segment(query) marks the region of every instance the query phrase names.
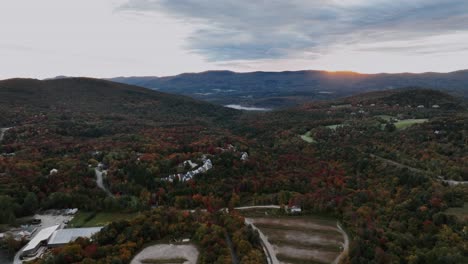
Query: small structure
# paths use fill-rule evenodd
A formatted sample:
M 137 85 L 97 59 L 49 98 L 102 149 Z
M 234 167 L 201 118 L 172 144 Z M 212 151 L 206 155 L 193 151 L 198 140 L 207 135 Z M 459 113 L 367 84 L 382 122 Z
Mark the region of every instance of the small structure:
M 440 106 L 436 104 L 432 105 L 432 108 L 440 108 Z
M 102 228 L 103 227 L 92 227 L 90 228 L 76 228 L 64 229 L 56 230 L 51 236 L 48 241 L 47 246 L 50 248 L 59 247 L 64 245 L 75 240 L 80 237 L 89 238 L 93 235 L 99 232 Z
M 54 232 L 59 228 L 59 225 L 55 225 L 41 230 L 33 238 L 23 249 L 21 255 L 21 257 L 32 257 L 36 255 L 41 247 L 42 246 L 46 245 L 47 240 L 51 237 Z
M 187 160 L 183 162 L 183 167 L 188 166 L 189 166 L 193 169 L 197 167 L 198 165 L 197 163 L 193 163 L 191 160 Z
M 54 175 L 58 173 L 58 170 L 54 168 L 55 169 L 50 170 L 49 176 L 50 175 Z
M 68 208 L 70 209 L 65 209 L 65 215 L 74 215 L 78 212 L 78 208 Z
M 418 105 L 417 108 L 425 108 L 424 105 Z
M 240 159 L 243 161 L 247 161 L 249 157 L 248 153 L 247 152 L 243 152 Z
M 291 206 L 289 210 L 291 214 L 298 214 L 302 212 L 302 209 L 300 207 L 296 206 Z

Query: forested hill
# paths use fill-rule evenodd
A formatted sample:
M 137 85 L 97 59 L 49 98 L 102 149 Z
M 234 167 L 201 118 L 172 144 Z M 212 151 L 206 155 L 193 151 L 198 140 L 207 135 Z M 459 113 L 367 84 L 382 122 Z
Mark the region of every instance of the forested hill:
M 20 122 L 35 115 L 45 114 L 58 116 L 81 117 L 85 115 L 113 118 L 118 120 L 127 119 L 135 121 L 139 119 L 161 123 L 188 122 L 205 122 L 218 121 L 237 114 L 237 111 L 192 99 L 184 96 L 167 94 L 144 88 L 97 79 L 83 78 L 68 78 L 64 79 L 47 80 L 43 81 L 31 79 L 13 79 L 0 81 L 0 125 L 11 126 L 16 122 Z
M 409 73 L 393 74 L 363 74 L 352 72 L 305 71 L 261 72 L 238 73 L 229 71 L 210 71 L 199 73 L 188 73 L 166 77 L 118 77 L 110 80 L 131 84 L 173 93 L 188 95 L 195 98 L 225 104 L 234 103 L 267 107 L 282 107 L 296 105 L 312 100 L 330 99 L 377 90 L 384 90 L 411 86 L 426 87 L 441 90 L 459 95 L 468 96 L 468 70 L 447 73 L 429 73 L 413 74 Z
M 467 100 L 464 98 L 457 97 L 441 91 L 417 87 L 407 87 L 403 88 L 381 91 L 377 91 L 360 94 L 347 97 L 331 101 L 328 101 L 324 104 L 332 104 L 337 106 L 349 104 L 353 105 L 376 105 L 392 107 L 409 107 L 440 108 L 446 110 L 461 110 L 466 109 Z M 300 109 L 314 107 L 321 104 L 319 103 L 311 102 L 303 105 Z

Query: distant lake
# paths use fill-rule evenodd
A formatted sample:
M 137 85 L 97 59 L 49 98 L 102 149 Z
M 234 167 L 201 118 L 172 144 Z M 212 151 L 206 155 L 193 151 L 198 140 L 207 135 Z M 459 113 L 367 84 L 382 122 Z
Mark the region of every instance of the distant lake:
M 239 110 L 254 111 L 269 111 L 273 110 L 269 108 L 253 107 L 249 107 L 233 104 L 228 104 L 230 105 L 225 105 L 225 107 L 231 108 Z

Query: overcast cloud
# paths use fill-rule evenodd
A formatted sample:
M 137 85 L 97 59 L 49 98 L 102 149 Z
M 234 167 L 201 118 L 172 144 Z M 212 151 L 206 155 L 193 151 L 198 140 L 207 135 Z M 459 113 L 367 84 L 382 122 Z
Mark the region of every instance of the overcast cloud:
M 286 0 L 128 0 L 76 1 L 44 0 L 40 1 L 5 1 L 0 4 L 0 56 L 2 56 L 0 78 L 18 76 L 83 75 L 101 77 L 124 75 L 164 75 L 213 69 L 228 69 L 241 71 L 260 70 L 291 70 L 306 69 L 349 70 L 365 72 L 446 71 L 468 68 L 468 23 L 468 1 L 462 0 Z
M 389 1 L 377 0 L 368 1 L 298 0 L 281 1 L 275 0 L 266 1 L 236 0 L 215 1 L 209 0 L 131 0 L 120 7 L 120 10 L 128 10 L 165 12 L 199 27 L 188 40 L 188 47 L 214 61 L 227 60 L 247 60 L 281 58 L 296 56 L 302 57 L 306 54 L 320 54 L 326 52 L 335 45 L 350 45 L 372 43 L 396 40 L 422 40 L 428 37 L 468 30 L 468 0 L 393 0 Z M 394 47 L 389 47 L 388 51 L 395 51 Z M 384 45 L 378 51 L 385 51 Z

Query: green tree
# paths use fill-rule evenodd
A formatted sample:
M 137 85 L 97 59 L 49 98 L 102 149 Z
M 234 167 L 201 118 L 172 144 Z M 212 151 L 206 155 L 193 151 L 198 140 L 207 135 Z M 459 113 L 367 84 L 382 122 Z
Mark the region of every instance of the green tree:
M 37 197 L 35 193 L 30 192 L 29 191 L 25 198 L 22 206 L 23 212 L 23 213 L 27 215 L 32 214 L 39 208 L 39 202 Z

